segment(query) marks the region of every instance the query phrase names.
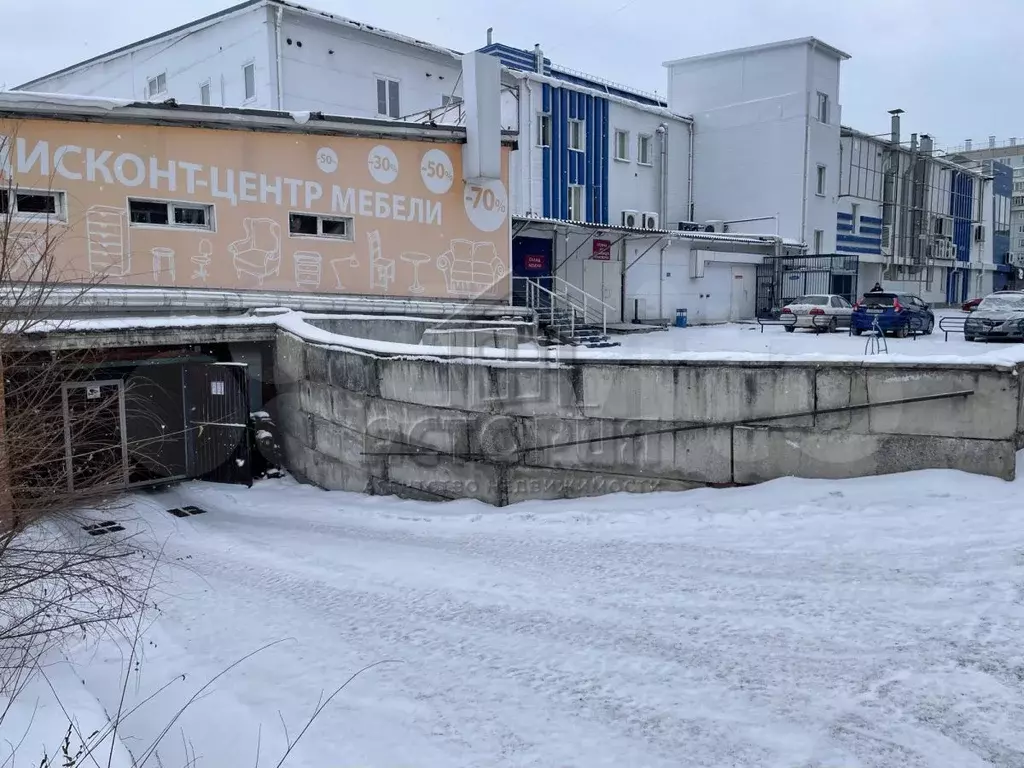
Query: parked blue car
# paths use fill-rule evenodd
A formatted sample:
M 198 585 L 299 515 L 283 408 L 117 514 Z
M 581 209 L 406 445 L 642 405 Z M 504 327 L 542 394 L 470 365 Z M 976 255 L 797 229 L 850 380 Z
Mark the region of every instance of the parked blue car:
M 931 334 L 935 325 L 935 317 L 928 304 L 918 297 L 910 294 L 886 292 L 868 292 L 854 306 L 851 321 L 852 334 L 859 335 L 873 328 L 876 318 L 882 333 L 891 333 L 899 337 L 905 337 L 911 333 Z

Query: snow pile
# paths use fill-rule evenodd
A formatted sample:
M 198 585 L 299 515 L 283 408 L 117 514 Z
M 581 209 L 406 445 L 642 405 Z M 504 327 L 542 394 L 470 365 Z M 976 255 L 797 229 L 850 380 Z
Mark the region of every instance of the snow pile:
M 201 766 L 253 765 L 258 741 L 263 764 L 275 762 L 308 719 L 318 700 L 367 664 L 394 659 L 355 678 L 310 728 L 285 765 L 415 765 L 421 768 L 497 766 L 844 766 L 960 768 L 1024 765 L 1024 512 L 1019 501 L 1024 484 L 942 470 L 846 481 L 782 480 L 750 488 L 522 504 L 500 511 L 469 501 L 438 505 L 321 491 L 285 480 L 240 487 L 193 484 L 138 498 L 126 525 L 168 561 L 140 672 L 130 678 L 127 708 L 169 685 L 122 726 L 126 744 L 151 744 L 184 703 L 219 673 L 225 672 L 192 703 L 160 746 L 159 765 L 184 765 L 194 752 Z M 117 708 L 126 650 L 110 642 L 74 653 L 77 673 L 109 712 Z M 197 504 L 209 513 L 178 520 L 166 509 Z

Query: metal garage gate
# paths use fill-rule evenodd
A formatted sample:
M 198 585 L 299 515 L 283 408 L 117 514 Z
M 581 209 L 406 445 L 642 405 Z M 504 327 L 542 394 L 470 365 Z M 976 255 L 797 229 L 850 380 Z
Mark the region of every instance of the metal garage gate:
M 859 257 L 855 256 L 835 254 L 770 257 L 757 267 L 756 282 L 756 315 L 763 318 L 777 316 L 784 305 L 792 300 L 806 294 L 836 294 L 842 296 L 852 303 L 859 297 L 858 286 Z

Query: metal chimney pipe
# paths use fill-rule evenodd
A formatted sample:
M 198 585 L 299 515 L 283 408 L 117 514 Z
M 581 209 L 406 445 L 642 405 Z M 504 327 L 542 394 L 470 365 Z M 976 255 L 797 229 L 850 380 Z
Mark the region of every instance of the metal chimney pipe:
M 900 143 L 900 132 L 901 128 L 900 121 L 900 116 L 904 111 L 901 109 L 889 110 L 891 117 L 891 144 L 898 146 Z
M 535 66 L 535 71 L 540 74 L 544 74 L 544 55 L 539 43 L 537 43 L 534 48 Z
M 493 27 L 489 27 L 486 33 L 487 45 L 490 46 L 493 42 Z
M 991 134 L 988 138 L 988 146 L 991 150 L 991 148 L 995 148 L 996 142 L 996 136 L 992 135 Z
M 969 152 L 972 148 L 972 140 L 970 139 L 966 139 L 965 142 L 965 150 Z

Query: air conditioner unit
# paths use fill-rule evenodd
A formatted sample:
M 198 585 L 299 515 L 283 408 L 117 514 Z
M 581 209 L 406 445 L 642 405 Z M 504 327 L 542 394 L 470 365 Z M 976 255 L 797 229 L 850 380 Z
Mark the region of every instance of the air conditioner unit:
M 642 214 L 642 229 L 655 230 L 659 229 L 659 217 L 657 213 L 651 212 L 646 212 Z
M 933 221 L 933 231 L 935 235 L 946 237 L 952 237 L 952 218 L 945 216 L 936 216 Z
M 677 226 L 679 231 L 694 232 L 699 230 L 700 228 L 698 224 L 694 222 L 688 221 L 680 221 Z
M 622 225 L 631 228 L 640 228 L 641 223 L 640 216 L 641 216 L 639 211 L 631 210 L 622 210 Z
M 724 221 L 720 220 L 709 220 L 705 222 L 704 231 L 707 232 L 720 233 L 724 232 Z
M 974 225 L 974 242 L 981 243 L 985 241 L 986 237 L 986 229 L 985 225 L 979 225 Z

